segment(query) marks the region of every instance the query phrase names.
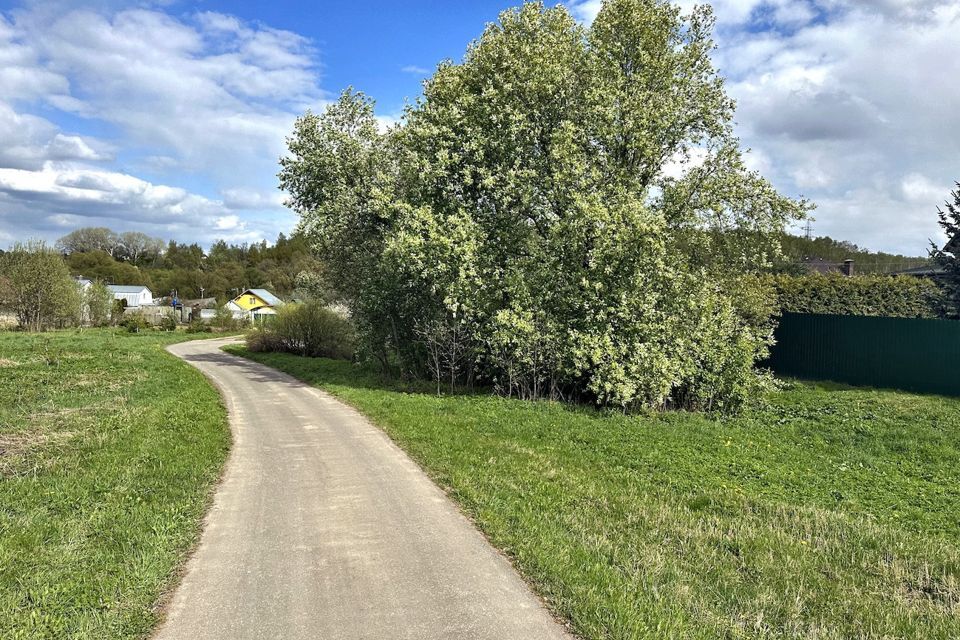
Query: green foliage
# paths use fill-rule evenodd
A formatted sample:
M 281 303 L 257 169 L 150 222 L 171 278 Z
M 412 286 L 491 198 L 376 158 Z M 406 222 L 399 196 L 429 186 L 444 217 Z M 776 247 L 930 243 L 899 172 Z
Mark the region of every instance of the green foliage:
M 847 241 L 840 241 L 824 236 L 807 239 L 802 236 L 783 234 L 780 240 L 783 256 L 774 263 L 773 271 L 801 275 L 808 272 L 802 262 L 811 259 L 819 259 L 831 262 L 840 263 L 848 259 L 854 260 L 855 274 L 880 274 L 922 266 L 929 263 L 928 258 L 870 251 Z
M 932 260 L 943 272 L 939 279 L 943 292 L 947 313 L 954 318 L 960 317 L 960 181 L 956 190 L 951 192 L 952 202 L 948 201 L 944 204 L 946 211 L 938 208 L 938 223 L 948 240 L 946 246 L 942 248 L 932 243 L 930 250 L 930 256 Z
M 699 7 L 686 19 L 669 3 L 650 0 L 607 0 L 590 29 L 582 28 L 563 7 L 529 3 L 501 15 L 468 50 L 462 64 L 443 63 L 424 86 L 423 98 L 407 110 L 403 124 L 380 134 L 369 98 L 348 90 L 320 116 L 310 113 L 297 120 L 279 178 L 301 220 L 300 230 L 313 241 L 331 282 L 346 300 L 357 323 L 362 355 L 406 376 L 428 376 L 453 388 L 479 380 L 511 396 L 581 398 L 619 407 L 735 408 L 766 384 L 752 363 L 765 354 L 770 339 L 769 304 L 758 294 L 752 309 L 739 296 L 740 277 L 769 267 L 785 223 L 803 217 L 808 205 L 781 197 L 762 177 L 745 169 L 731 125 L 733 105 L 710 61 L 712 17 L 709 8 Z M 666 168 L 695 154 L 704 158 L 678 174 Z
M 224 331 L 230 331 L 235 330 L 241 327 L 243 322 L 235 318 L 232 312 L 223 306 L 218 306 L 216 310 L 215 315 L 211 323 L 212 326 Z
M 315 301 L 311 301 L 301 304 L 289 304 L 278 309 L 276 317 L 256 327 L 247 336 L 247 346 L 253 351 L 266 351 L 287 352 L 304 356 L 349 359 L 353 353 L 355 339 L 353 326 L 347 318 Z
M 162 330 L 170 332 L 177 330 L 177 322 L 175 318 L 171 315 L 165 315 L 161 317 L 158 327 Z
M 308 241 L 300 234 L 289 238 L 280 233 L 274 246 L 263 242 L 254 244 L 230 245 L 221 240 L 214 243 L 207 254 L 200 245 L 172 242 L 165 243 L 136 232 L 117 234 L 105 228 L 82 228 L 64 236 L 57 244 L 68 254 L 65 258 L 71 273 L 112 284 L 147 285 L 157 296 L 165 296 L 176 290 L 181 299 L 208 297 L 230 299 L 246 288 L 264 287 L 281 296 L 290 295 L 297 285 L 295 279 L 302 274 L 306 281 L 323 283 L 319 276 L 320 265 L 312 256 Z
M 194 319 L 187 325 L 186 332 L 191 334 L 204 333 L 208 333 L 212 332 L 211 326 L 199 319 Z
M 83 302 L 86 313 L 86 319 L 92 326 L 99 327 L 107 326 L 111 321 L 111 316 L 115 298 L 111 291 L 101 281 L 95 281 L 83 293 L 84 300 Z
M 676 412 L 632 415 L 474 395 L 437 397 L 345 363 L 279 354 L 235 352 L 279 368 L 348 401 L 385 429 L 460 505 L 494 545 L 505 551 L 550 607 L 584 639 L 821 639 L 960 638 L 960 518 L 960 493 L 952 489 L 960 484 L 960 399 L 815 384 L 789 383 L 763 406 L 730 417 Z
M 936 284 L 929 279 L 906 276 L 886 276 L 882 275 L 847 277 L 836 274 L 827 275 L 815 274 L 796 276 L 782 274 L 768 278 L 776 290 L 781 310 L 786 312 L 845 315 L 931 318 L 939 317 L 942 306 L 942 298 Z
M 199 372 L 163 350 L 166 345 L 184 339 L 183 334 L 152 332 L 136 335 L 110 329 L 0 334 L 0 569 L 0 637 L 12 640 L 124 640 L 148 637 L 162 614 L 162 594 L 169 593 L 180 576 L 179 568 L 199 537 L 202 519 L 228 451 L 230 439 L 226 413 L 218 394 Z
M 54 327 L 76 324 L 81 320 L 82 296 L 79 286 L 71 277 L 62 257 L 43 242 L 32 241 L 25 244 L 17 244 L 0 256 L 0 305 L 15 314 L 20 327 L 28 330 L 39 331 Z
M 149 328 L 150 326 L 144 314 L 138 310 L 131 313 L 125 313 L 119 322 L 119 326 L 126 328 L 127 331 L 131 333 L 139 333 Z

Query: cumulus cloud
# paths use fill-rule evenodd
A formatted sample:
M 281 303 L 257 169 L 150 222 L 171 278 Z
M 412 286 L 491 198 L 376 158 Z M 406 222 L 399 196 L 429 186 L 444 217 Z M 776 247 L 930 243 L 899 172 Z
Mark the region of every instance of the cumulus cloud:
M 179 231 L 192 230 L 191 240 L 211 241 L 215 237 L 246 240 L 264 238 L 262 227 L 251 229 L 221 201 L 207 198 L 177 187 L 149 182 L 127 174 L 100 169 L 80 168 L 49 161 L 39 170 L 0 168 L 0 212 L 0 222 L 16 231 L 31 229 L 61 233 L 65 227 L 105 225 L 125 229 L 130 221 L 135 221 L 139 228 Z
M 43 235 L 47 230 L 104 219 L 127 225 L 160 225 L 169 230 L 190 229 L 189 239 L 221 237 L 227 232 L 249 239 L 270 238 L 292 225 L 275 187 L 276 163 L 297 113 L 325 104 L 314 50 L 304 36 L 208 11 L 178 18 L 158 10 L 136 8 L 117 11 L 66 8 L 61 4 L 33 4 L 0 16 L 0 197 L 4 203 L 0 226 Z M 60 128 L 57 112 L 68 114 L 67 120 L 106 133 L 104 139 Z M 161 183 L 176 183 L 186 178 L 192 189 L 221 194 L 221 200 L 132 175 L 138 171 L 161 177 Z M 121 145 L 125 153 L 122 167 L 114 160 Z
M 769 175 L 784 192 L 805 194 L 817 204 L 815 233 L 832 235 L 875 248 L 918 255 L 925 252 L 928 239 L 942 240 L 935 218 L 936 206 L 948 196 L 952 181 L 960 177 L 955 159 L 960 151 L 960 94 L 947 79 L 960 73 L 960 50 L 955 35 L 960 24 L 960 6 L 949 2 L 898 2 L 893 1 L 809 3 L 826 20 L 814 21 L 787 34 L 772 27 L 758 35 L 750 30 L 759 3 L 743 15 L 747 23 L 721 28 L 718 66 L 728 77 L 728 89 L 738 102 L 738 131 L 748 145 L 770 157 Z

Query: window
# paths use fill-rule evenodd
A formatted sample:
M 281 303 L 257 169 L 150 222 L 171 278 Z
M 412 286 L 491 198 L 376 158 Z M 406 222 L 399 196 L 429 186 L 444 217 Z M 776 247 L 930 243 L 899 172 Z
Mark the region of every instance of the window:
M 249 304 L 251 305 L 255 305 L 256 303 L 256 298 L 252 296 L 250 296 L 249 299 Z

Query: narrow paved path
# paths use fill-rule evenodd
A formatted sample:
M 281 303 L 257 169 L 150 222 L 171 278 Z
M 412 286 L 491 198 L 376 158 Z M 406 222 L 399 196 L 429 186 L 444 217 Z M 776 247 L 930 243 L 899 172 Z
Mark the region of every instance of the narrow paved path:
M 202 371 L 220 388 L 228 408 L 234 443 L 222 484 L 218 490 L 199 545 L 155 638 L 193 640 L 264 638 L 272 640 L 393 639 L 558 639 L 567 637 L 511 567 L 414 463 L 381 432 L 354 411 L 320 391 L 268 367 L 220 351 L 229 340 L 205 340 L 177 344 L 168 349 Z

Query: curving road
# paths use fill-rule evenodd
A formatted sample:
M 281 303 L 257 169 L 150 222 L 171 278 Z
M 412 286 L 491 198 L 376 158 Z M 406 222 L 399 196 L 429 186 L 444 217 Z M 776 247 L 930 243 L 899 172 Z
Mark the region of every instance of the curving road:
M 324 639 L 552 639 L 569 638 L 510 566 L 417 466 L 379 430 L 354 411 L 320 391 L 268 367 L 220 351 L 229 340 L 203 340 L 172 345 L 168 350 L 202 371 L 219 387 L 228 409 L 234 442 L 222 484 L 218 489 L 200 543 L 167 610 L 166 620 L 154 637 L 160 639 Z

